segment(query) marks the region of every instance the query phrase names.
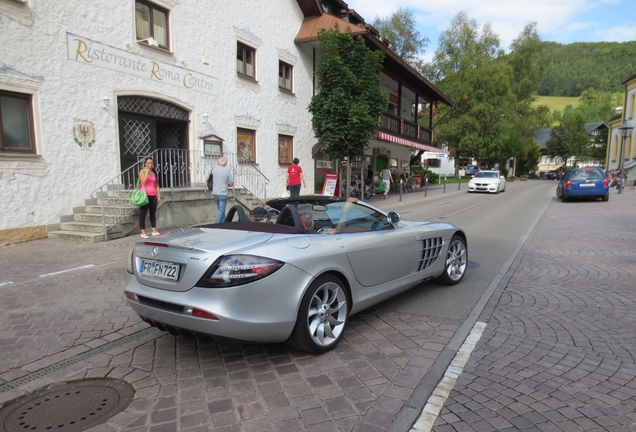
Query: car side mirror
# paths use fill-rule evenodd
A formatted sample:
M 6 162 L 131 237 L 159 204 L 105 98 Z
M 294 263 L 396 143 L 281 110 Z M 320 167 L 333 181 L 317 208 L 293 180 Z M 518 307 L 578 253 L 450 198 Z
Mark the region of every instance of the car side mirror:
M 392 211 L 387 214 L 387 221 L 392 224 L 394 224 L 398 223 L 401 219 L 401 216 L 396 212 Z

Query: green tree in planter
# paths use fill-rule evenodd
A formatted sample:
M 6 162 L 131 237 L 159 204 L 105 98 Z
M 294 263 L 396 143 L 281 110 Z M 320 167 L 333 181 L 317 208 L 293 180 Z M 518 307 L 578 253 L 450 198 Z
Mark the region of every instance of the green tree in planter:
M 380 75 L 384 54 L 380 51 L 371 51 L 360 37 L 354 38 L 349 28 L 345 33 L 341 33 L 337 25 L 332 30 L 321 29 L 318 34 L 320 45 L 321 59 L 317 65 L 316 74 L 319 91 L 312 99 L 309 109 L 313 116 L 314 131 L 316 136 L 324 146 L 324 151 L 333 158 L 342 160 L 346 157 L 350 162 L 352 156 L 362 156 L 372 136 L 378 131 L 380 114 L 388 109 L 388 97 L 380 87 Z M 350 164 L 347 173 L 347 184 L 350 184 Z

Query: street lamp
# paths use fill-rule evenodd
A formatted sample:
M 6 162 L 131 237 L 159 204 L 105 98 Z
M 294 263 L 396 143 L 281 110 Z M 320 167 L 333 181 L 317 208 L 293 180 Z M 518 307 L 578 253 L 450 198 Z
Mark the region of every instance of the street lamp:
M 627 123 L 623 123 L 623 124 L 618 130 L 622 139 L 621 144 L 620 164 L 619 189 L 618 193 L 621 194 L 623 190 L 624 184 L 624 165 L 625 149 L 625 145 L 626 139 L 630 137 L 631 133 L 632 133 L 633 127 L 627 126 Z

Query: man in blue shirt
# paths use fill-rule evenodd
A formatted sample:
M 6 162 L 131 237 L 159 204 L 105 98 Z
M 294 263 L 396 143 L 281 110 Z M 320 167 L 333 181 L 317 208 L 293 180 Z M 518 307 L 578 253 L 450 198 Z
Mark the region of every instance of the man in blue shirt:
M 219 223 L 225 221 L 225 214 L 228 198 L 228 187 L 234 187 L 232 172 L 226 168 L 227 160 L 223 157 L 219 159 L 219 165 L 212 169 L 209 175 L 213 176 L 213 188 L 211 192 L 218 209 L 218 213 L 215 220 L 215 223 Z

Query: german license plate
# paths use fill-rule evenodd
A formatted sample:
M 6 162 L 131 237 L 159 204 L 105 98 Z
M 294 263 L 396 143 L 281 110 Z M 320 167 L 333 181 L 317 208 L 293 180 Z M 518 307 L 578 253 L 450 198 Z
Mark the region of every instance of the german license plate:
M 583 187 L 593 187 L 596 185 L 593 183 L 582 183 L 578 186 Z
M 180 265 L 172 263 L 149 260 L 142 259 L 140 264 L 139 273 L 144 276 L 156 277 L 159 278 L 173 280 L 177 280 L 179 272 Z

